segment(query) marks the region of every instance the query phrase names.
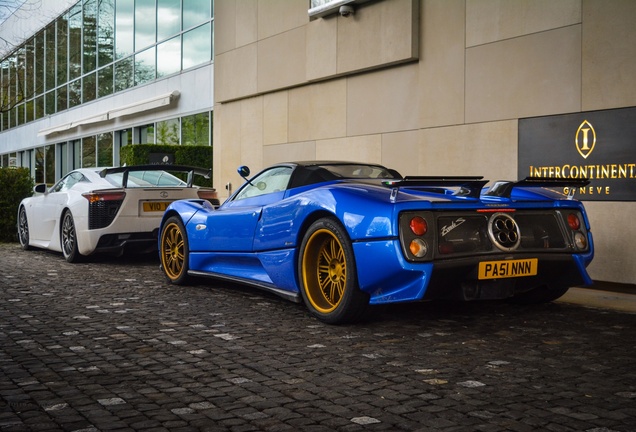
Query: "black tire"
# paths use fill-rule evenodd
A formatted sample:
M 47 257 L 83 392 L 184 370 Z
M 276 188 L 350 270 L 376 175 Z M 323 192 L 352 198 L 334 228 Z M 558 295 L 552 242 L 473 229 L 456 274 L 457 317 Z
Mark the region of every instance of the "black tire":
M 22 206 L 21 206 L 19 211 L 17 228 L 18 234 L 18 238 L 21 246 L 23 250 L 28 250 L 32 248 L 29 245 L 29 230 L 28 221 L 26 213 L 26 209 Z
M 355 322 L 364 317 L 368 304 L 368 295 L 359 290 L 355 261 L 351 242 L 346 232 L 337 221 L 331 218 L 322 218 L 313 223 L 305 234 L 301 245 L 298 263 L 298 277 L 304 302 L 311 314 L 321 321 L 330 324 L 341 324 Z
M 510 301 L 517 304 L 523 304 L 528 305 L 548 303 L 553 301 L 561 297 L 569 290 L 569 286 L 556 286 L 542 285 L 531 290 L 514 296 Z
M 66 262 L 73 263 L 81 262 L 84 257 L 78 252 L 77 235 L 73 217 L 70 211 L 67 211 L 63 213 L 60 234 L 60 239 L 62 252 Z
M 159 251 L 161 263 L 161 267 L 167 280 L 171 283 L 177 285 L 184 285 L 189 279 L 188 275 L 189 265 L 189 244 L 186 231 L 183 223 L 178 216 L 173 216 L 168 218 L 162 228 L 160 235 L 160 240 Z

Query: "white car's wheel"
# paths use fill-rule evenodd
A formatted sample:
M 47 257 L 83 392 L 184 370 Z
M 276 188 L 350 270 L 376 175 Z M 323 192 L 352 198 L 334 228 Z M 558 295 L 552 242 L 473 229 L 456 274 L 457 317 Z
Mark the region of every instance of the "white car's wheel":
M 26 209 L 24 207 L 20 207 L 18 218 L 18 227 L 17 225 L 18 232 L 18 236 L 22 249 L 26 250 L 30 249 L 29 242 L 29 230 L 28 221 L 26 213 Z
M 81 261 L 82 257 L 78 250 L 76 230 L 73 217 L 70 211 L 66 211 L 63 216 L 62 221 L 60 236 L 62 253 L 67 262 L 73 263 Z

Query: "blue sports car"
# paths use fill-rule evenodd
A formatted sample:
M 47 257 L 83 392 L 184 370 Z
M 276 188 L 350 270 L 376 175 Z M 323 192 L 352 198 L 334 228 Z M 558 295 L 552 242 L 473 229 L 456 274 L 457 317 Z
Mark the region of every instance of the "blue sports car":
M 593 241 L 583 204 L 562 192 L 584 186 L 589 181 L 529 178 L 519 181 L 497 181 L 490 188 L 482 177 L 403 177 L 396 171 L 379 165 L 349 162 L 313 161 L 276 164 L 251 178 L 248 167 L 240 167 L 239 172 L 247 181 L 218 208 L 203 199 L 176 200 L 167 209 L 160 225 L 159 250 L 162 270 L 170 283 L 185 284 L 190 276 L 206 276 L 254 285 L 295 301 L 303 301 L 313 315 L 326 323 L 337 324 L 357 321 L 373 305 L 436 299 L 509 299 L 525 303 L 549 302 L 561 296 L 572 286 L 592 284 L 586 268 L 593 258 Z

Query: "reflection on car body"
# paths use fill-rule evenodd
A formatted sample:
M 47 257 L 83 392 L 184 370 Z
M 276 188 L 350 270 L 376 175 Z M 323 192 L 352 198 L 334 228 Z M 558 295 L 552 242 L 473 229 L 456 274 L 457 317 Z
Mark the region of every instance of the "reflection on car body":
M 487 188 L 488 181 L 480 177 L 403 177 L 396 171 L 379 165 L 344 162 L 315 161 L 277 164 L 248 179 L 249 171 L 245 166 L 238 169 L 247 182 L 217 208 L 201 200 L 178 200 L 168 207 L 161 222 L 159 244 L 162 269 L 170 283 L 185 284 L 190 276 L 210 276 L 254 285 L 295 301 L 303 301 L 313 315 L 327 323 L 352 322 L 362 317 L 372 305 L 446 298 L 469 300 L 506 298 L 525 303 L 547 302 L 562 296 L 570 286 L 591 284 L 586 268 L 593 258 L 592 236 L 583 204 L 557 191 L 563 187 L 584 185 L 586 180 L 531 179 L 497 182 Z

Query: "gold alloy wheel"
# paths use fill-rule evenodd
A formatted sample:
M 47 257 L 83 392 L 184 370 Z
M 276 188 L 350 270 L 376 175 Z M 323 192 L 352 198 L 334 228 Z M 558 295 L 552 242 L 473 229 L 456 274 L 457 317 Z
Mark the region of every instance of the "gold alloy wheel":
M 330 230 L 320 229 L 313 233 L 307 242 L 304 254 L 302 258 L 302 274 L 305 292 L 312 306 L 321 313 L 329 313 L 335 310 L 340 304 L 345 293 L 347 270 L 345 252 L 339 240 Z
M 185 258 L 185 245 L 182 231 L 179 225 L 175 222 L 171 222 L 166 225 L 162 232 L 161 243 L 161 259 L 164 271 L 168 278 L 174 281 L 178 279 L 182 274 L 184 268 Z

